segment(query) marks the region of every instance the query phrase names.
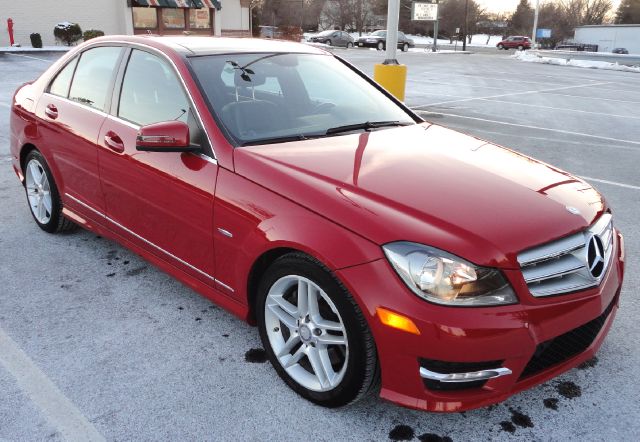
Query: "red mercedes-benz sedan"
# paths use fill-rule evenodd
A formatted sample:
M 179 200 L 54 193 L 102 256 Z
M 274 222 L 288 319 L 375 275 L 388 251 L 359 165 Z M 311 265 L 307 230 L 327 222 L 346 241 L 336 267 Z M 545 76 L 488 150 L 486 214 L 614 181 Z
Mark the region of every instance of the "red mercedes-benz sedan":
M 116 240 L 228 310 L 257 326 L 269 359 L 282 379 L 304 398 L 328 407 L 345 405 L 372 392 L 401 405 L 431 411 L 459 411 L 495 403 L 557 375 L 592 357 L 601 345 L 615 317 L 624 269 L 624 245 L 604 198 L 587 183 L 552 166 L 499 146 L 426 122 L 345 61 L 323 50 L 299 44 L 245 39 L 146 37 L 99 37 L 70 51 L 35 81 L 17 89 L 11 110 L 11 148 L 14 170 L 23 183 L 34 220 L 44 231 L 52 233 L 80 226 Z

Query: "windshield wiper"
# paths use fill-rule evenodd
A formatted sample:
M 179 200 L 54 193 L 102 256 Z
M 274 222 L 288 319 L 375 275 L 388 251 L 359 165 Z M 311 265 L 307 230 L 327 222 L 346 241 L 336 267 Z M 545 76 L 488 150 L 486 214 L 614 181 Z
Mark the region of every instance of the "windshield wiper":
M 410 122 L 402 122 L 397 120 L 395 121 L 381 121 L 373 122 L 369 121 L 362 123 L 340 126 L 331 128 L 326 131 L 325 135 L 331 135 L 341 133 L 349 132 L 359 130 L 368 130 L 385 127 L 406 126 L 414 124 Z
M 298 141 L 303 141 L 324 136 L 323 134 L 311 134 L 307 135 L 301 134 L 291 135 L 276 137 L 251 140 L 242 143 L 241 146 L 248 146 L 257 145 L 272 144 L 289 142 Z

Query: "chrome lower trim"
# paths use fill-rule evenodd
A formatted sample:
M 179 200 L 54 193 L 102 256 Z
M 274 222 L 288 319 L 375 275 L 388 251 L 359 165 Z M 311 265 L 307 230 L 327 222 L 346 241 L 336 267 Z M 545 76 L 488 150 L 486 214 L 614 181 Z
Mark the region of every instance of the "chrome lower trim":
M 65 196 L 69 198 L 108 221 L 112 223 L 133 236 L 153 247 L 159 251 L 209 279 L 221 285 L 233 293 L 234 289 L 216 279 L 212 276 L 169 252 L 157 245 L 141 236 L 109 217 L 105 214 L 87 204 L 75 197 L 65 192 Z
M 423 367 L 421 367 L 419 371 L 421 377 L 427 379 L 447 383 L 457 383 L 472 382 L 482 380 L 486 380 L 508 375 L 512 374 L 511 370 L 505 367 L 471 372 L 444 374 L 431 371 Z

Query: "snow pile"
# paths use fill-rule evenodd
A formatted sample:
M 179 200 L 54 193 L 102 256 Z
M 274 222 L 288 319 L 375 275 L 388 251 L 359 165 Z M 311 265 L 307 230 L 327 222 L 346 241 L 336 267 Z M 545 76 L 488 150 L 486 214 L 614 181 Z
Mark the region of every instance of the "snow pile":
M 640 66 L 633 66 L 619 65 L 621 64 L 594 60 L 568 60 L 560 58 L 543 57 L 524 51 L 519 51 L 510 57 L 524 62 L 528 62 L 562 66 L 568 66 L 585 68 L 611 70 L 629 72 L 640 73 Z
M 75 24 L 67 21 L 63 21 L 65 22 L 61 22 L 56 25 L 55 28 L 62 29 L 64 30 L 74 25 Z

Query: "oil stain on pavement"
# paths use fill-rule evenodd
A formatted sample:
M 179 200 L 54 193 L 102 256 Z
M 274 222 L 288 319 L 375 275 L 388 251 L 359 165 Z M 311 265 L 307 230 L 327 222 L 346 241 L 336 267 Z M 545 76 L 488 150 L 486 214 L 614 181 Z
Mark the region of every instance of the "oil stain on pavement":
M 267 356 L 265 350 L 261 348 L 254 348 L 249 350 L 245 354 L 245 361 L 252 363 L 263 363 L 267 361 Z

